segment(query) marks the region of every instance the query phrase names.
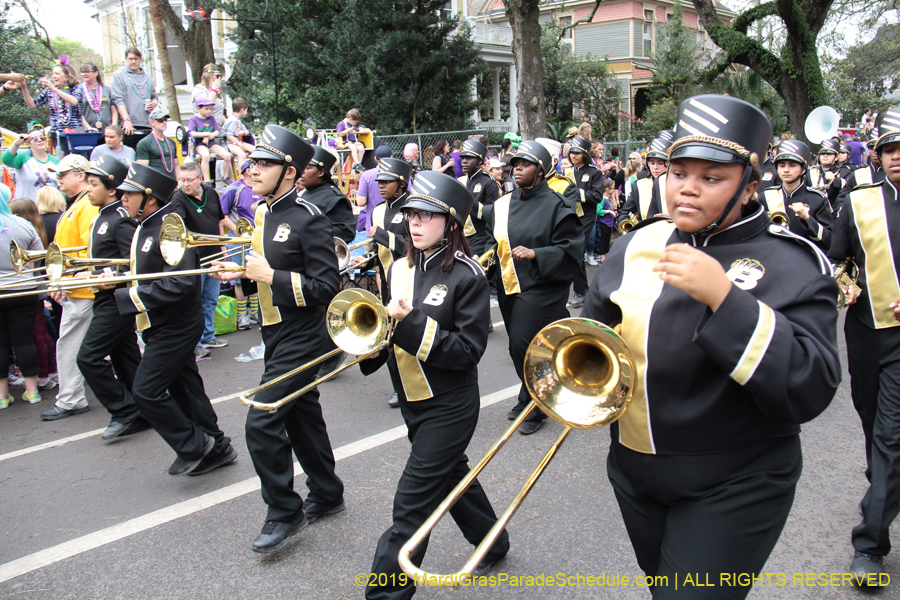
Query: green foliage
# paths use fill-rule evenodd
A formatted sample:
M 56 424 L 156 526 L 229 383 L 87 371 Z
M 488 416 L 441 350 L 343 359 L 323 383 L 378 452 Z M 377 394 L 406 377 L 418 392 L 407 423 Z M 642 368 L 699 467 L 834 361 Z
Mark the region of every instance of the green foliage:
M 653 57 L 653 78 L 650 86 L 652 97 L 656 99 L 668 98 L 677 104 L 694 94 L 697 82 L 700 77 L 702 64 L 706 62 L 703 49 L 698 45 L 695 32 L 683 25 L 681 2 L 676 0 L 669 20 L 657 27 L 656 48 Z
M 16 72 L 31 75 L 42 75 L 46 70 L 46 65 L 41 48 L 31 35 L 29 27 L 25 23 L 9 21 L 9 3 L 0 1 L 0 54 L 3 72 Z M 33 111 L 25 107 L 20 90 L 8 90 L 0 99 L 0 126 L 16 132 L 24 132 L 28 122 L 33 119 L 39 119 L 45 126 L 48 122 L 48 109 L 44 107 Z M 35 97 L 42 87 L 33 77 L 29 83 L 31 94 Z
M 665 129 L 673 129 L 677 119 L 677 110 L 678 104 L 668 97 L 657 101 L 648 107 L 643 116 L 643 122 L 632 129 L 632 138 L 641 139 L 650 139 L 655 138 L 658 131 Z
M 363 123 L 385 134 L 404 132 L 466 129 L 473 104 L 469 85 L 481 68 L 469 26 L 441 16 L 441 0 L 394 0 L 375 2 L 360 0 L 242 0 L 236 4 L 237 14 L 253 20 L 263 14 L 275 20 L 281 118 L 283 122 L 302 121 L 324 128 L 333 128 L 353 106 L 361 110 Z M 273 73 L 271 55 L 265 46 L 271 45 L 271 35 L 264 29 L 251 36 L 242 29 L 237 39 L 238 47 L 231 93 L 249 100 L 252 117 L 268 122 L 274 117 Z
M 825 82 L 828 95 L 828 104 L 842 114 L 842 124 L 849 126 L 854 126 L 860 122 L 861 115 L 866 108 L 872 108 L 878 111 L 879 103 L 879 94 L 872 82 L 868 73 L 862 73 L 850 59 L 836 62 L 825 76 Z
M 757 72 L 744 68 L 740 68 L 736 71 L 729 71 L 722 74 L 712 82 L 704 87 L 703 92 L 725 94 L 740 98 L 757 106 L 764 111 L 772 123 L 775 132 L 783 132 L 788 130 L 787 109 L 783 99 L 776 92 Z
M 51 44 L 56 55 L 47 63 L 46 70 L 50 71 L 59 55 L 66 54 L 71 65 L 78 71 L 83 63 L 88 61 L 92 62 L 102 68 L 103 64 L 102 56 L 95 51 L 83 45 L 82 43 L 59 36 L 57 36 L 51 39 Z M 76 75 L 80 83 L 80 76 Z

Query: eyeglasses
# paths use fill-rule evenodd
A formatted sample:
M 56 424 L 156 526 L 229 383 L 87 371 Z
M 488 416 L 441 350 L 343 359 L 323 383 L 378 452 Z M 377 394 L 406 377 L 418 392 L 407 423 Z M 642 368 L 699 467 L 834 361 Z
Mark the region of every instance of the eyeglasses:
M 183 184 L 190 184 L 194 182 L 199 180 L 200 179 L 196 177 L 194 178 L 189 178 L 183 177 L 179 179 L 179 182 Z
M 404 213 L 404 217 L 407 222 L 412 221 L 413 218 L 418 218 L 419 222 L 424 224 L 431 221 L 435 213 L 430 211 L 410 210 L 406 210 Z
M 47 139 L 43 136 L 29 136 L 27 141 L 34 142 L 44 141 Z
M 257 168 L 264 170 L 268 169 L 273 166 L 279 166 L 285 163 L 282 161 L 278 161 L 267 159 L 260 159 L 258 160 L 250 159 L 248 168 L 252 169 Z

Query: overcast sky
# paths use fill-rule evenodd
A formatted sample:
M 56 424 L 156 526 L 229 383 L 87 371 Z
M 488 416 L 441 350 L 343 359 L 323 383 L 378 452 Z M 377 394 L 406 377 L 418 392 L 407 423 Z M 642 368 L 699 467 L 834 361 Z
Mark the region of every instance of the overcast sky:
M 83 0 L 29 0 L 29 5 L 39 21 L 45 27 L 52 37 L 59 36 L 80 42 L 84 45 L 102 54 L 101 34 L 99 23 L 90 16 L 97 11 L 84 4 Z M 27 21 L 27 16 L 22 8 L 14 7 L 10 11 L 13 19 Z

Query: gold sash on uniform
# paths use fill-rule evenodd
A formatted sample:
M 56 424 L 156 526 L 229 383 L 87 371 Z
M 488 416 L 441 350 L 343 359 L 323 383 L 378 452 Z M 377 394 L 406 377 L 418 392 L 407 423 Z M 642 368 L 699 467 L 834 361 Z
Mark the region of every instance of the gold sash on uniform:
M 380 244 L 376 244 L 377 248 L 378 256 L 383 268 L 383 275 L 386 276 L 387 272 L 393 261 L 394 239 L 394 235 L 388 231 L 385 225 L 386 203 L 381 203 L 373 209 L 372 221 L 375 226 L 385 230 L 389 239 L 389 243 L 387 247 Z
M 258 298 L 260 314 L 262 315 L 262 326 L 276 324 L 281 322 L 280 310 L 274 305 L 272 289 L 270 285 L 263 282 L 258 282 Z M 255 225 L 252 237 L 252 250 L 265 259 L 265 253 L 263 239 L 265 222 L 268 211 L 268 206 L 265 202 L 261 202 L 256 211 L 255 218 Z
M 637 187 L 639 194 L 639 205 L 638 209 L 642 220 L 646 220 L 648 217 L 648 213 L 652 199 L 652 195 L 653 181 L 652 177 L 647 177 L 637 181 Z
M 787 211 L 785 207 L 784 198 L 781 188 L 769 188 L 764 191 L 764 195 L 769 216 L 776 212 L 781 212 L 787 215 Z
M 411 402 L 425 400 L 433 397 L 433 393 L 426 379 L 422 365 L 418 359 L 401 348 L 395 345 L 393 347 L 399 373 L 407 400 Z M 403 298 L 412 306 L 413 300 L 415 273 L 415 267 L 409 265 L 409 260 L 400 260 L 393 267 L 391 274 L 390 290 L 392 299 Z
M 584 214 L 583 207 L 584 199 L 585 199 L 583 190 L 579 189 L 580 202 L 576 202 L 575 213 L 580 219 Z M 570 167 L 564 171 L 564 175 L 568 178 L 573 182 L 575 181 L 574 167 Z M 562 193 L 562 191 L 555 188 L 557 192 Z
M 895 320 L 890 304 L 900 296 L 900 283 L 898 283 L 896 266 L 894 263 L 890 233 L 888 229 L 884 198 L 880 186 L 854 190 L 850 195 L 856 226 L 865 255 L 866 287 L 868 291 L 873 320 L 877 330 L 900 326 L 900 322 Z
M 496 201 L 494 205 L 494 237 L 497 242 L 497 252 L 499 259 L 503 283 L 506 295 L 517 294 L 521 292 L 511 252 L 511 247 L 509 238 L 508 223 L 510 208 L 511 194 L 507 194 Z
M 132 272 L 136 271 L 136 262 L 138 239 L 139 237 L 136 232 L 133 237 L 130 249 L 130 265 Z M 138 331 L 144 331 L 150 327 L 150 321 L 145 311 L 141 311 L 136 316 L 136 325 Z M 132 281 L 127 284 L 129 288 L 135 288 L 133 291 L 130 289 L 129 294 L 136 305 L 138 281 Z
M 871 185 L 873 181 L 871 169 L 867 166 L 855 170 L 854 172 L 857 186 L 864 185 Z

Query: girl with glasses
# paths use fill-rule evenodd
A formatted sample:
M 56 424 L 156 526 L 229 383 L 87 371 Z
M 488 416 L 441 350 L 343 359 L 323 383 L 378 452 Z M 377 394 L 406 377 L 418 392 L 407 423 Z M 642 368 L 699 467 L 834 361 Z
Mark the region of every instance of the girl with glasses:
M 38 190 L 42 187 L 47 186 L 57 187 L 56 174 L 50 171 L 48 167 L 59 163 L 59 159 L 47 152 L 47 140 L 42 128 L 33 127 L 29 133 L 20 135 L 4 153 L 0 159 L 4 165 L 17 170 L 16 177 L 16 197 L 36 199 Z M 28 149 L 19 149 L 24 145 Z

